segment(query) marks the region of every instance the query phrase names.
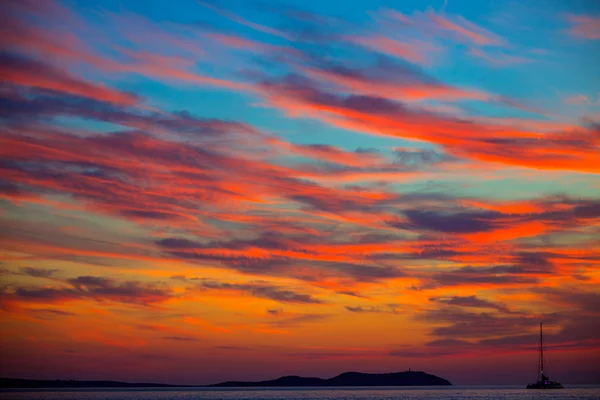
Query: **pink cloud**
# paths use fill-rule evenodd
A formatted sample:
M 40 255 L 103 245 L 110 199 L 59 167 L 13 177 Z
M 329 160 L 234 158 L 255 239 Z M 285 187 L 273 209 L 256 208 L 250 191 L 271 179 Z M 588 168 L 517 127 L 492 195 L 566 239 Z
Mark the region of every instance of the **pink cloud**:
M 198 3 L 208 8 L 222 16 L 230 20 L 239 24 L 250 28 L 256 31 L 286 39 L 290 36 L 285 32 L 262 24 L 253 22 L 246 19 L 234 13 L 224 9 L 217 7 L 206 2 L 205 1 L 197 0 Z
M 578 95 L 573 95 L 566 97 L 563 99 L 565 103 L 573 105 L 587 105 L 591 104 L 591 101 L 589 97 L 585 95 L 581 94 L 576 94 Z
M 323 83 L 331 84 L 350 93 L 373 96 L 394 100 L 400 99 L 406 102 L 412 102 L 430 99 L 445 101 L 471 100 L 492 101 L 498 96 L 486 92 L 474 89 L 453 87 L 429 80 L 407 71 L 403 71 L 391 76 L 384 76 L 383 72 L 376 69 L 353 70 L 321 69 L 305 67 L 301 69 L 306 75 Z
M 469 50 L 469 54 L 483 60 L 487 63 L 493 66 L 504 66 L 522 64 L 530 62 L 530 60 L 522 57 L 506 54 L 502 52 L 495 52 L 493 53 L 485 51 L 479 48 L 473 48 Z
M 589 16 L 583 15 L 571 15 L 567 17 L 572 26 L 570 30 L 568 31 L 572 36 L 583 39 L 600 39 L 600 17 Z
M 431 20 L 441 28 L 452 33 L 456 34 L 457 38 L 463 40 L 467 39 L 469 41 L 479 45 L 504 45 L 503 40 L 495 34 L 470 22 L 461 16 L 457 16 L 452 20 L 444 16 L 430 12 L 428 15 Z
M 352 41 L 383 53 L 409 61 L 417 64 L 430 65 L 430 53 L 431 53 L 437 50 L 435 46 L 426 42 L 402 41 L 383 36 L 374 36 L 370 37 L 356 37 L 349 39 Z
M 0 71 L 5 81 L 19 85 L 58 91 L 79 96 L 108 102 L 121 105 L 135 105 L 138 101 L 137 96 L 110 88 L 103 85 L 86 81 L 73 75 L 68 72 L 56 67 L 22 57 L 6 55 L 1 56 Z

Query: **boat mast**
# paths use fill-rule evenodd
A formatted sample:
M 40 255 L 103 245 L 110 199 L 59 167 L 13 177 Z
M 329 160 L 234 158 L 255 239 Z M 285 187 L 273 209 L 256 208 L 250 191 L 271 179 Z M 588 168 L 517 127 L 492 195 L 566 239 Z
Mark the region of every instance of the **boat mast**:
M 540 322 L 540 372 L 541 376 L 540 379 L 543 380 L 544 378 L 544 371 L 543 346 L 543 331 L 542 322 Z

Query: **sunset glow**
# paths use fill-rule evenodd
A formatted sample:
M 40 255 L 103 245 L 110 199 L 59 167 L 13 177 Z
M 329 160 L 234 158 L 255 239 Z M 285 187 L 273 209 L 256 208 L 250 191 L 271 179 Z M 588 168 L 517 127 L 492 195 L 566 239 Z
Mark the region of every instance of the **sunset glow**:
M 381 372 L 423 370 L 459 384 L 519 383 L 536 376 L 538 322 L 545 321 L 549 368 L 566 383 L 600 382 L 600 28 L 600 5 L 592 1 L 331 1 L 178 0 L 173 2 L 124 0 L 82 1 L 13 0 L 0 2 L 0 128 L 0 324 L 0 376 L 41 379 L 97 379 L 203 385 L 226 380 L 263 380 L 285 375 L 330 377 L 344 371 Z

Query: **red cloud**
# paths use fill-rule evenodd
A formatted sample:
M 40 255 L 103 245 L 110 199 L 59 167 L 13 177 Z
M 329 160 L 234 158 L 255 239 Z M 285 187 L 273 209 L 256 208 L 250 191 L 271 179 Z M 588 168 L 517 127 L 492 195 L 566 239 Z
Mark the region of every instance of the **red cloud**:
M 284 80 L 262 84 L 262 92 L 272 106 L 283 109 L 291 116 L 307 116 L 319 119 L 326 123 L 347 129 L 373 134 L 395 136 L 426 141 L 442 145 L 452 154 L 477 160 L 538 169 L 579 171 L 599 173 L 600 169 L 596 162 L 598 147 L 600 143 L 594 129 L 575 128 L 570 131 L 549 134 L 516 129 L 499 125 L 487 124 L 408 108 L 399 103 L 377 96 L 342 96 L 320 90 L 309 82 Z

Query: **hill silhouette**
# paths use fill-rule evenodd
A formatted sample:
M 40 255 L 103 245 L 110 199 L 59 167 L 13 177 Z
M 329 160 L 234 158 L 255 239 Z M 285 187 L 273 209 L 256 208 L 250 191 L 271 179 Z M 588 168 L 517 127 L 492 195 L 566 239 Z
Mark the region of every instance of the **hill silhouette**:
M 451 385 L 451 383 L 445 379 L 420 371 L 407 371 L 403 372 L 374 374 L 354 372 L 346 372 L 332 378 L 326 379 L 312 377 L 286 376 L 271 380 L 255 382 L 246 382 L 232 381 L 224 382 L 207 386 L 212 387 L 309 387 L 362 386 L 428 386 Z

